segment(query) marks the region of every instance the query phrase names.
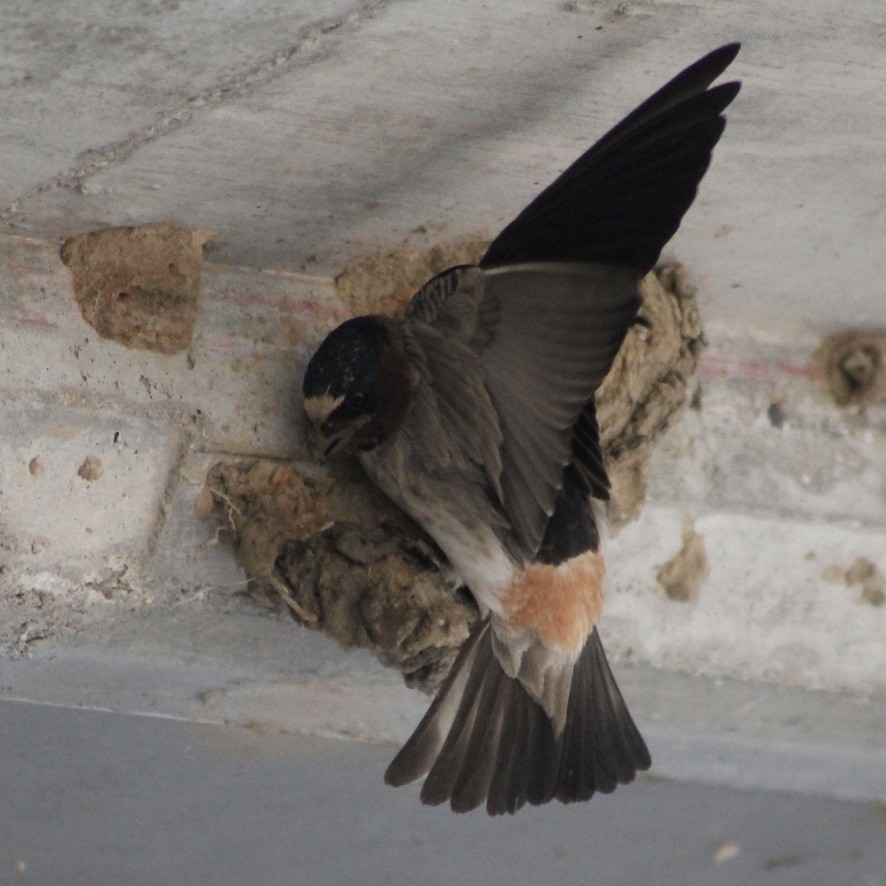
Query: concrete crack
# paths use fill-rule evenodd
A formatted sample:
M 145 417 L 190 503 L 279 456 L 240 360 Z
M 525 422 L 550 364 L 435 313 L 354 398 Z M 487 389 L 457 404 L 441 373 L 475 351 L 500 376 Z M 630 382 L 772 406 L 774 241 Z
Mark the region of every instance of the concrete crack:
M 75 165 L 25 192 L 0 211 L 0 219 L 9 219 L 17 213 L 21 203 L 42 193 L 57 189 L 77 189 L 93 176 L 112 165 L 126 160 L 140 148 L 178 130 L 204 109 L 218 106 L 232 99 L 240 98 L 297 68 L 327 58 L 333 48 L 324 38 L 354 29 L 373 18 L 392 4 L 383 0 L 365 0 L 349 12 L 313 22 L 300 29 L 295 41 L 271 53 L 244 71 L 223 77 L 203 90 L 189 97 L 186 106 L 154 112 L 154 121 L 120 140 L 80 152 Z

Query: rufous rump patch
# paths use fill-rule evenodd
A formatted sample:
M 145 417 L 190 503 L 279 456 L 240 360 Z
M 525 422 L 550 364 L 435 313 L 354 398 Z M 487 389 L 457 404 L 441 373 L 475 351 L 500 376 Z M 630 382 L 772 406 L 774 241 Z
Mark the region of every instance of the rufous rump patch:
M 531 564 L 518 574 L 505 593 L 502 602 L 509 626 L 514 628 L 535 630 L 544 645 L 569 653 L 579 652 L 602 612 L 605 560 L 599 552 L 589 551 L 557 565 L 543 564 Z

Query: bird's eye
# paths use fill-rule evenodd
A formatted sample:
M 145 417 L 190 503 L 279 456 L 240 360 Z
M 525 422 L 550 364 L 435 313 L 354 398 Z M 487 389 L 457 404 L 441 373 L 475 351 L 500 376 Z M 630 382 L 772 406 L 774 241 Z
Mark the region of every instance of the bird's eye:
M 361 410 L 367 406 L 369 402 L 369 398 L 367 394 L 363 393 L 355 393 L 349 398 L 348 405 L 354 410 Z

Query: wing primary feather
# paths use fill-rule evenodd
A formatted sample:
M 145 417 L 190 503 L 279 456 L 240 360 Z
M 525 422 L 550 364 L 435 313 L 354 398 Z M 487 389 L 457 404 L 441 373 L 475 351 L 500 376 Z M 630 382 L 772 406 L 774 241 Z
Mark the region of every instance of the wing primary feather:
M 683 101 L 707 89 L 726 69 L 736 59 L 741 47 L 740 42 L 732 42 L 716 49 L 702 57 L 677 75 L 641 104 L 599 140 L 598 144 L 605 146 L 621 139 L 624 135 L 653 117 L 664 112 Z
M 653 95 L 599 140 L 520 213 L 495 239 L 481 261 L 481 266 L 490 267 L 524 261 L 564 260 L 632 266 L 642 274 L 649 271 L 690 205 L 725 124 L 721 114 L 737 95 L 741 85 L 735 81 L 707 89 L 738 53 L 739 44 L 730 44 L 698 61 Z

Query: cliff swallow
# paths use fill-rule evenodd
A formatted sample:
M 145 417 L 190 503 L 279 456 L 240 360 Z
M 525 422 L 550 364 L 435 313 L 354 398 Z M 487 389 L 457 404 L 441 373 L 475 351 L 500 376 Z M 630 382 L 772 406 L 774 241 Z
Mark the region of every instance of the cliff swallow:
M 726 123 L 722 113 L 739 92 L 739 82 L 710 86 L 734 59 L 740 46 L 732 43 L 706 55 L 654 94 L 587 151 L 500 233 L 477 266 L 456 266 L 434 277 L 414 296 L 400 319 L 366 315 L 347 321 L 329 334 L 308 364 L 303 387 L 306 414 L 323 438 L 325 454 L 355 453 L 368 476 L 433 538 L 479 606 L 481 616 L 426 715 L 385 773 L 388 784 L 401 785 L 425 776 L 420 799 L 464 811 L 485 803 L 490 814 L 513 812 L 525 803 L 573 802 L 613 790 L 650 766 L 650 756 L 609 668 L 597 629 L 602 603 L 605 568 L 594 502 L 608 499 L 610 490 L 599 442 L 594 397 L 640 307 L 638 288 L 689 207 Z

